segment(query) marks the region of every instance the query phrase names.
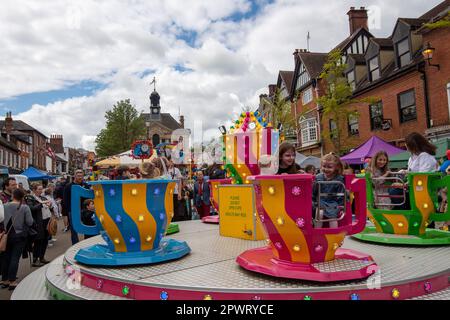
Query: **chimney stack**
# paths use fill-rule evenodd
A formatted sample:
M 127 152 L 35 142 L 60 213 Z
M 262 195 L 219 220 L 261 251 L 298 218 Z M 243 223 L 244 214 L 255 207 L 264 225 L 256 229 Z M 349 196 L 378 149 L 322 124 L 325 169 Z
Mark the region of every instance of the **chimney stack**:
M 272 84 L 270 85 L 269 86 L 269 97 L 271 97 L 275 94 L 277 86 L 276 84 Z
M 368 18 L 367 11 L 364 6 L 359 8 L 361 9 L 355 9 L 355 7 L 350 7 L 350 9 L 347 13 L 348 17 L 349 15 L 349 19 L 350 35 L 351 35 L 357 30 L 361 27 L 366 28 L 364 29 L 368 30 Z
M 11 112 L 7 112 L 6 114 L 5 121 L 5 129 L 7 134 L 11 133 L 13 130 L 13 123 L 12 114 Z
M 50 144 L 53 150 L 63 150 L 63 135 L 60 135 L 52 134 L 50 138 Z

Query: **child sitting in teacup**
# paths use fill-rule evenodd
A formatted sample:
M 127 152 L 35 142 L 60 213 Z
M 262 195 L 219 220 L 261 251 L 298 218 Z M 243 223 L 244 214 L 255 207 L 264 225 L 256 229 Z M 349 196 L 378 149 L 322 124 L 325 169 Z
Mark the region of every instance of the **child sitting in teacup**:
M 170 175 L 168 174 L 169 162 L 167 158 L 163 156 L 159 156 L 152 159 L 151 162 L 159 171 L 160 172 L 159 176 L 162 176 L 162 178 L 167 179 L 171 179 Z
M 92 226 L 96 225 L 95 218 L 95 211 L 94 200 L 90 199 L 86 199 L 83 203 L 83 209 L 81 212 L 81 220 L 84 225 L 88 226 Z M 87 239 L 93 237 L 93 235 L 84 235 L 84 239 Z
M 140 174 L 143 180 L 144 179 L 154 179 L 161 176 L 161 174 L 160 170 L 156 167 L 154 163 L 150 162 L 144 162 L 139 166 Z
M 260 174 L 263 175 L 274 175 L 277 173 L 278 169 L 278 160 L 275 156 L 267 155 L 261 155 L 259 159 L 258 164 L 260 168 Z
M 322 228 L 323 222 L 320 220 L 325 220 L 329 219 L 332 221 L 328 221 L 330 228 L 338 228 L 338 223 L 337 218 L 339 217 L 339 213 L 343 210 L 345 190 L 344 184 L 343 167 L 341 160 L 335 153 L 330 153 L 321 158 L 321 172 L 316 177 L 316 181 L 313 187 L 313 201 L 314 215 L 319 221 L 314 221 L 315 228 Z M 332 183 L 320 184 L 317 182 L 330 182 Z M 319 193 L 324 195 L 320 195 L 320 202 L 319 204 Z

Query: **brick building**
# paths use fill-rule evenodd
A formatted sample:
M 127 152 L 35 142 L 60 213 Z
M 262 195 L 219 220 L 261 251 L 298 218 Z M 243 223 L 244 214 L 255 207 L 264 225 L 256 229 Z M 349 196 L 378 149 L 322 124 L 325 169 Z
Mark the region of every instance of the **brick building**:
M 0 127 L 3 133 L 10 132 L 17 137 L 23 137 L 24 139 L 20 138 L 19 140 L 23 141 L 27 146 L 21 144 L 20 148 L 25 148 L 22 158 L 25 163 L 28 161 L 28 165 L 31 165 L 40 170 L 46 171 L 47 142 L 47 136 L 24 122 L 20 120 L 13 120 L 10 111 L 4 120 L 0 121 Z
M 3 150 L 0 151 L 0 165 L 9 167 L 10 172 L 18 172 L 27 168 L 29 164 L 31 144 L 31 138 L 23 132 L 14 129 L 12 117 L 10 112 L 8 112 L 5 119 L 4 125 L 1 129 L 1 135 L 3 143 Z M 11 156 L 11 160 L 9 159 Z
M 155 146 L 161 143 L 173 143 L 172 138 L 172 134 L 175 130 L 180 129 L 184 129 L 184 116 L 180 115 L 179 122 L 174 119 L 170 113 L 161 113 L 160 96 L 155 88 L 150 97 L 150 113 L 143 113 L 142 116 L 144 119 L 147 130 L 147 138 L 153 142 L 151 143 Z
M 377 102 L 371 105 L 364 103 L 352 105 L 351 108 L 360 114 L 356 117 L 349 117 L 345 123 L 341 124 L 341 143 L 347 150 L 359 146 L 374 134 L 398 146 L 404 146 L 404 137 L 413 131 L 417 131 L 427 135 L 431 138 L 436 137 L 450 136 L 450 60 L 450 29 L 426 29 L 425 23 L 442 19 L 449 10 L 449 1 L 447 0 L 417 18 L 398 18 L 391 35 L 385 38 L 376 38 L 370 34 L 367 24 L 367 12 L 364 7 L 357 9 L 353 7 L 348 11 L 350 35 L 335 48 L 343 53 L 343 63 L 347 64 L 345 75 L 353 90 L 353 97 L 358 99 L 377 97 Z M 335 120 L 324 117 L 315 100 L 326 92 L 326 83 L 319 77 L 326 59 L 327 53 L 313 53 L 297 49 L 294 53 L 295 66 L 290 96 L 293 106 L 292 115 L 302 114 L 299 124 L 298 150 L 307 155 L 319 156 L 335 150 L 330 137 L 330 133 L 336 126 Z M 435 49 L 431 64 L 439 64 L 439 69 L 425 61 L 422 53 L 428 43 Z
M 55 171 L 54 173 L 58 175 L 67 174 L 68 172 L 68 154 L 65 149 L 63 143 L 63 137 L 62 135 L 58 135 L 54 134 L 56 135 L 51 135 L 49 145 L 53 151 L 55 155 Z
M 424 29 L 423 25 L 449 11 L 449 1 L 445 1 L 440 4 L 418 18 L 398 18 L 392 33 L 388 38 L 371 38 L 364 57 L 348 57 L 348 67 L 346 73 L 348 81 L 354 81 L 354 88 L 353 97 L 358 99 L 370 97 L 377 97 L 378 101 L 372 105 L 362 104 L 355 106 L 359 114 L 358 122 L 354 124 L 359 128 L 357 133 L 348 132 L 349 137 L 354 136 L 354 147 L 369 139 L 372 135 L 376 135 L 398 146 L 404 146 L 404 137 L 414 131 L 436 137 L 445 135 L 450 136 L 449 123 L 449 101 L 447 93 L 450 80 L 450 62 L 448 58 L 450 54 L 450 33 L 448 29 L 430 30 Z M 441 64 L 440 69 L 429 65 L 424 59 L 423 51 L 428 42 L 435 45 L 435 54 L 431 62 Z

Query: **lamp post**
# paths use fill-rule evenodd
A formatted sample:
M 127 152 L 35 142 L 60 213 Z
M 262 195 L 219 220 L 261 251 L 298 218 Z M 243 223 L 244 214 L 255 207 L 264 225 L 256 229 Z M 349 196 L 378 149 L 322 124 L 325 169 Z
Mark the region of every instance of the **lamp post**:
M 431 60 L 435 51 L 435 48 L 431 46 L 429 42 L 427 44 L 422 51 L 422 55 L 423 55 L 425 60 L 428 61 L 428 65 L 436 67 L 440 70 L 440 65 L 438 64 L 431 64 Z
M 222 126 L 219 127 L 219 129 L 222 135 L 222 154 L 223 152 L 222 157 L 223 164 L 225 167 L 226 163 L 226 136 L 227 132 L 226 127 L 222 125 Z

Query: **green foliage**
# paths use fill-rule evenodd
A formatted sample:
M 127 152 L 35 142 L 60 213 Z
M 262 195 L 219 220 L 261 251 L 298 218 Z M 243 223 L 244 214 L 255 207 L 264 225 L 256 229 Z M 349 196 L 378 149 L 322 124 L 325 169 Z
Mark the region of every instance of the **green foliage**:
M 325 94 L 316 100 L 322 109 L 323 115 L 329 119 L 333 119 L 337 127 L 330 132 L 330 137 L 322 137 L 330 140 L 334 147 L 336 153 L 342 154 L 345 149 L 343 142 L 343 135 L 344 129 L 347 129 L 348 117 L 359 117 L 357 110 L 351 108 L 352 104 L 363 103 L 373 103 L 380 99 L 372 97 L 361 99 L 352 99 L 352 89 L 343 73 L 347 68 L 346 64 L 341 63 L 342 53 L 338 50 L 334 50 L 329 53 L 327 61 L 324 65 L 320 78 L 326 81 L 327 87 Z M 323 128 L 326 124 L 322 123 Z M 322 121 L 324 120 L 322 116 Z
M 450 26 L 450 11 L 448 11 L 446 16 L 442 19 L 433 23 L 429 23 L 425 24 L 425 28 L 426 27 L 429 29 L 434 30 L 432 29 L 449 28 Z
M 300 114 L 296 117 L 292 115 L 292 106 L 290 101 L 282 97 L 279 89 L 277 88 L 273 97 L 273 101 L 267 98 L 263 98 L 263 102 L 269 107 L 268 116 L 268 122 L 271 122 L 273 128 L 277 128 L 279 124 L 282 124 L 284 132 L 297 132 L 298 129 L 296 125 L 299 119 L 304 113 Z M 293 100 L 296 101 L 296 99 Z
M 112 110 L 108 110 L 105 115 L 106 121 L 106 128 L 102 129 L 96 138 L 96 152 L 100 157 L 109 156 L 123 152 L 131 148 L 132 143 L 137 139 L 145 137 L 146 131 L 144 118 L 139 115 L 135 107 L 132 106 L 129 99 L 118 101 L 114 106 Z

